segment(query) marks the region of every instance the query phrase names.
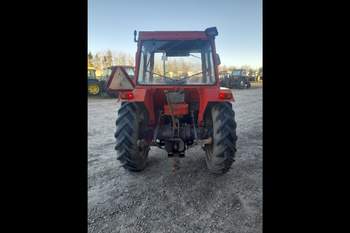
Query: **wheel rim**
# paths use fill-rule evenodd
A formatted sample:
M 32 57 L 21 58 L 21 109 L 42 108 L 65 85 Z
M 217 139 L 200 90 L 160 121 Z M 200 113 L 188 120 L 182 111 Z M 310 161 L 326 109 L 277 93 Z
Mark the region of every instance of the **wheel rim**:
M 88 89 L 89 93 L 91 93 L 93 95 L 97 95 L 98 94 L 100 89 L 98 85 L 94 84 L 93 85 L 89 85 Z

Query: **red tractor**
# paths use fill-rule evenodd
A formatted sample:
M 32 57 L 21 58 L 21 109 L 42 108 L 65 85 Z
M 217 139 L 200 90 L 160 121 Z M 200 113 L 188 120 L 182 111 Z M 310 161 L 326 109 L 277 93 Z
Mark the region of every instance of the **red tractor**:
M 119 97 L 122 101 L 116 122 L 116 144 L 117 158 L 125 169 L 132 171 L 140 171 L 145 168 L 148 155 L 151 146 L 156 146 L 167 151 L 169 157 L 184 157 L 187 149 L 193 146 L 200 145 L 206 153 L 206 163 L 209 170 L 214 173 L 221 174 L 227 172 L 234 161 L 237 141 L 235 115 L 231 105 L 234 100 L 232 91 L 219 85 L 219 78 L 218 67 L 220 60 L 215 48 L 215 38 L 218 34 L 216 27 L 200 31 L 140 31 L 138 39 L 136 30 L 134 34 L 134 40 L 137 44 L 135 74 L 133 78 L 121 69 L 114 69 L 108 84 L 109 91 L 119 91 Z

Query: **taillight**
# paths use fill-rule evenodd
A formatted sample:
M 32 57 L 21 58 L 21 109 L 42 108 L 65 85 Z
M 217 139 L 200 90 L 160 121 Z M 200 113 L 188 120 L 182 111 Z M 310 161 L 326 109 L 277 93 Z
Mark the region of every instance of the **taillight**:
M 219 92 L 219 99 L 232 99 L 233 98 L 232 93 L 228 92 Z
M 120 94 L 120 98 L 123 99 L 128 99 L 129 100 L 134 98 L 134 96 L 132 92 L 121 92 Z

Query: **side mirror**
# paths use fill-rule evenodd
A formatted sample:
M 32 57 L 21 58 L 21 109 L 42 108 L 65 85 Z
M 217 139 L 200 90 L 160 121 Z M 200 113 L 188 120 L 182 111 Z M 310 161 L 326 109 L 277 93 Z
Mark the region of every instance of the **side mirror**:
M 216 27 L 211 27 L 206 29 L 205 28 L 205 32 L 208 36 L 213 37 L 217 36 L 218 35 L 218 31 Z
M 137 31 L 135 29 L 134 31 L 134 42 L 138 42 L 138 40 L 136 40 L 137 35 Z
M 220 66 L 221 62 L 219 54 L 216 54 L 216 62 L 218 66 L 219 64 Z

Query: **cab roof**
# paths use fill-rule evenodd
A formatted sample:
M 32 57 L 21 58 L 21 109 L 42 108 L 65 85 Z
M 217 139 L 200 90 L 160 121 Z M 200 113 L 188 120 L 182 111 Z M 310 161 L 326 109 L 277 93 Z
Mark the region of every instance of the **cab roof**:
M 158 40 L 194 40 L 198 39 L 203 40 L 207 40 L 209 39 L 207 35 L 204 31 L 140 31 L 139 34 L 139 40 L 153 40 L 151 39 Z
M 140 31 L 139 34 L 139 40 L 192 40 L 207 40 L 218 35 L 218 31 L 216 27 L 210 27 L 208 28 L 207 28 L 203 31 Z M 135 42 L 137 42 L 136 37 L 136 31 L 134 31 L 134 38 Z

